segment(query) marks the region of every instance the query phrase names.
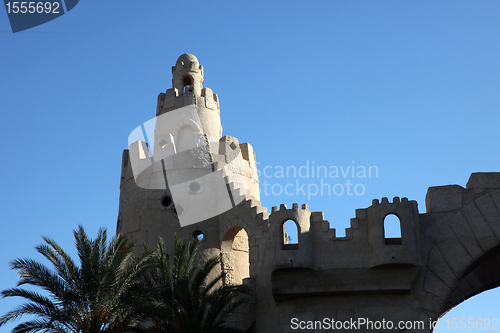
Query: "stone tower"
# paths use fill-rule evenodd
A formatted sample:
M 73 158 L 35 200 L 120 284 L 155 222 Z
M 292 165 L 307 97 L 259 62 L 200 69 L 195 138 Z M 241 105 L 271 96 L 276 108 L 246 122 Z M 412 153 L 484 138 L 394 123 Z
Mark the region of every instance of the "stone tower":
M 260 200 L 255 155 L 251 146 L 247 143 L 240 144 L 236 138 L 222 135 L 218 96 L 204 86 L 203 68 L 193 54 L 182 54 L 172 68 L 172 87 L 158 95 L 156 117 L 144 123 L 143 128 L 139 127 L 132 133 L 139 134 L 129 140 L 130 149 L 124 151 L 121 176 L 119 214 L 116 233 L 126 234 L 140 242 L 146 242 L 154 247 L 159 236 L 164 239 L 168 250 L 173 250 L 173 234 L 188 239 L 192 238 L 203 239 L 201 259 L 221 254 L 220 230 L 224 225 L 220 215 L 245 200 Z M 240 269 L 231 268 L 234 274 L 228 274 L 228 279 L 234 280 L 234 275 L 240 282 L 249 275 L 248 250 L 248 239 L 244 236 L 234 234 L 243 253 L 239 256 L 248 257 Z
M 174 233 L 185 239 L 201 238 L 201 260 L 222 254 L 221 270 L 227 273 L 224 283 L 247 284 L 253 295 L 237 308 L 231 319 L 232 325 L 246 332 L 258 333 L 283 332 L 326 332 L 333 328 L 340 331 L 379 332 L 431 332 L 433 322 L 452 307 L 472 296 L 500 285 L 500 173 L 473 173 L 465 188 L 458 185 L 430 187 L 426 197 L 426 213 L 419 213 L 417 202 L 400 197 L 375 199 L 369 207 L 356 210 L 344 237 L 339 237 L 321 212 L 311 212 L 306 204 L 274 207 L 270 214 L 260 203 L 255 153 L 248 143 L 239 144 L 236 138 L 222 135 L 218 96 L 204 86 L 203 68 L 194 55 L 181 55 L 172 69 L 173 87 L 159 94 L 155 118 L 134 130 L 129 138 L 129 149 L 123 153 L 117 232 L 155 247 L 158 236 L 164 238 L 168 253 L 172 253 Z M 384 235 L 387 216 L 395 217 L 400 223 L 401 237 L 388 238 Z M 289 244 L 285 225 L 288 221 L 296 227 L 298 236 L 295 244 Z

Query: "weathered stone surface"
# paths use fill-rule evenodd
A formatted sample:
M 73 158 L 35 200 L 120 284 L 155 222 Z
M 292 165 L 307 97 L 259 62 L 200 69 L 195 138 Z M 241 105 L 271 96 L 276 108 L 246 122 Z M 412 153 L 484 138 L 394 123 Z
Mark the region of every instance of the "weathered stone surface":
M 461 211 L 461 213 L 467 221 L 474 235 L 477 242 L 482 249 L 483 253 L 487 252 L 494 247 L 498 245 L 498 241 L 495 236 L 494 232 L 486 220 L 484 216 L 478 209 L 475 203 L 473 202 L 464 207 Z
M 427 311 L 431 313 L 440 314 L 442 313 L 442 307 L 443 303 L 442 299 L 435 295 L 431 293 L 426 293 L 425 298 L 423 305 L 423 311 Z
M 460 281 L 457 285 L 456 289 L 458 289 L 459 290 L 461 294 L 468 296 L 469 295 L 473 295 L 474 293 L 475 288 L 467 281 L 468 280 L 464 278 L 460 280 Z
M 424 290 L 434 295 L 444 301 L 446 300 L 446 295 L 451 292 L 451 291 L 450 287 L 430 271 L 427 271 L 426 274 L 424 282 Z
M 248 238 L 246 235 L 245 231 L 242 229 L 235 235 L 232 248 L 237 251 L 247 252 L 249 251 L 249 247 Z
M 448 297 L 445 303 L 445 309 L 448 309 L 454 306 L 455 305 L 460 303 L 467 298 L 466 294 L 462 293 L 463 292 L 459 289 L 457 288 L 452 291 L 452 292 Z
M 458 241 L 473 258 L 479 257 L 485 254 L 480 245 L 467 221 L 464 217 L 461 211 L 455 215 L 449 225 L 453 233 L 456 237 Z
M 484 195 L 475 201 L 476 206 L 484 217 L 486 221 L 487 221 L 495 236 L 497 243 L 500 242 L 500 214 L 493 201 L 491 195 Z
M 416 275 L 419 271 L 419 267 L 404 266 L 399 267 L 362 269 L 349 269 L 327 270 L 322 271 L 302 269 L 303 270 L 277 271 L 272 272 L 272 280 L 273 294 L 276 300 L 282 301 L 302 295 L 330 295 L 352 293 L 396 293 L 409 292 Z
M 489 173 L 481 172 L 471 174 L 466 186 L 467 189 L 474 189 L 478 190 L 491 189 L 496 189 L 500 188 L 500 172 L 491 172 Z
M 251 248 L 250 247 L 249 253 L 249 257 L 250 263 L 254 263 L 259 261 L 259 246 L 255 246 Z
M 470 253 L 466 250 L 462 244 L 453 233 L 449 227 L 444 231 L 447 232 L 446 236 L 439 240 L 439 241 L 436 245 L 453 271 L 455 275 L 460 276 L 464 271 L 474 260 Z
M 483 287 L 483 284 L 479 278 L 476 274 L 472 272 L 471 274 L 467 274 L 465 277 L 465 280 L 475 289 L 473 290 L 478 290 L 478 289 Z
M 500 191 L 495 191 L 491 193 L 490 194 L 497 209 L 500 213 Z
M 450 185 L 446 186 L 429 187 L 426 197 L 426 208 L 428 213 L 435 212 L 433 213 L 445 212 L 454 210 L 462 208 L 462 198 L 464 189 L 460 186 L 456 185 Z
M 427 262 L 427 266 L 430 271 L 441 279 L 446 284 L 450 286 L 456 281 L 458 277 L 456 273 L 454 272 L 446 261 L 444 257 L 439 250 L 438 246 L 434 246 L 432 250 L 430 251 L 429 256 Z

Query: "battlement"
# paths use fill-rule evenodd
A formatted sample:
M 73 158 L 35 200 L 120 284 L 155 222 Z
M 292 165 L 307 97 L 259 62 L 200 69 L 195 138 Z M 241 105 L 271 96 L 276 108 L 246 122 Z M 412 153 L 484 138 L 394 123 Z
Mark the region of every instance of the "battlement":
M 277 249 L 274 256 L 273 265 L 274 269 L 289 268 L 313 268 L 314 260 L 313 261 L 314 254 L 313 239 L 310 230 L 310 217 L 311 213 L 305 203 L 300 209 L 298 204 L 294 203 L 291 209 L 287 209 L 286 205 L 282 204 L 279 210 L 274 206 L 269 217 L 270 227 L 270 239 L 274 249 Z M 297 231 L 298 239 L 296 244 L 289 244 L 286 239 L 285 222 L 291 221 L 297 226 Z
M 218 95 L 213 93 L 213 91 L 209 88 L 202 88 L 200 95 L 196 95 L 194 87 L 186 85 L 180 93 L 177 88 L 168 88 L 165 93 L 161 93 L 158 95 L 156 116 L 158 116 L 167 112 L 185 106 L 194 104 L 202 107 L 208 110 L 216 111 L 220 117 L 220 108 Z
M 335 229 L 330 228 L 329 221 L 325 220 L 323 212 L 310 212 L 306 203 L 300 208 L 295 202 L 290 210 L 283 204 L 279 207 L 273 207 L 269 220 L 269 228 L 271 247 L 275 253 L 267 253 L 273 260 L 272 274 L 273 294 L 276 301 L 280 302 L 306 295 L 343 294 L 347 292 L 372 293 L 374 284 L 378 293 L 396 293 L 409 291 L 421 264 L 419 241 L 419 221 L 417 203 L 404 198 L 395 197 L 391 203 L 385 196 L 381 201 L 375 199 L 370 207 L 356 210 L 356 217 L 351 219 L 351 227 L 347 228 L 345 237 L 336 237 Z M 401 237 L 397 239 L 384 237 L 384 223 L 387 216 L 393 214 L 399 219 L 401 227 Z M 284 226 L 287 221 L 293 221 L 297 227 L 298 238 L 296 244 L 287 244 Z M 331 281 L 336 280 L 335 285 L 319 283 L 317 281 Z
M 303 205 L 301 210 L 297 204 L 293 204 L 292 209 L 287 209 L 285 205 L 272 208 L 272 212 L 269 218 L 270 224 L 271 240 L 274 244 L 273 248 L 280 250 L 278 255 L 274 256 L 273 269 L 291 268 L 332 269 L 362 267 L 374 267 L 388 265 L 420 265 L 419 246 L 419 221 L 417 203 L 404 198 L 395 197 L 391 203 L 386 197 L 380 201 L 375 199 L 370 207 L 356 210 L 356 217 L 351 219 L 351 227 L 346 229 L 346 237 L 336 237 L 336 230 L 329 227 L 329 221 L 325 220 L 323 212 L 310 212 L 307 205 Z M 401 228 L 401 238 L 390 238 L 384 236 L 384 222 L 387 216 L 392 214 L 399 219 Z M 287 244 L 285 235 L 284 224 L 291 219 L 297 227 L 298 238 L 296 244 Z

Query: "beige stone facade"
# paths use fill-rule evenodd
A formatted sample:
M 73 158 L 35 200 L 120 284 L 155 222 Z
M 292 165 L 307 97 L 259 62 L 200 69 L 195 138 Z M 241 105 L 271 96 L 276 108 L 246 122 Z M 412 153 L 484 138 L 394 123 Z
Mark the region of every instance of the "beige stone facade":
M 419 214 L 416 202 L 403 198 L 374 200 L 370 207 L 357 209 L 345 237 L 336 237 L 335 229 L 331 229 L 322 212 L 310 212 L 307 205 L 273 207 L 270 213 L 261 206 L 255 156 L 251 144 L 239 143 L 236 138 L 222 135 L 218 96 L 203 86 L 203 68 L 194 55 L 183 54 L 172 69 L 174 86 L 158 96 L 157 117 L 185 106 L 195 107 L 210 148 L 195 158 L 206 158 L 202 164 L 210 173 L 219 170 L 221 165 L 228 165 L 246 190 L 238 204 L 235 183 L 227 182 L 233 207 L 201 222 L 180 227 L 179 210 L 168 186 L 164 189 L 149 189 L 138 186 L 132 170 L 133 154 L 139 154 L 138 150 L 125 151 L 123 155 L 119 213 L 116 231 L 154 246 L 159 236 L 166 240 L 167 248 L 172 251 L 174 234 L 187 239 L 194 237 L 203 238 L 201 259 L 222 254 L 221 269 L 227 273 L 225 283 L 247 284 L 252 290 L 252 296 L 232 317 L 233 324 L 244 331 L 264 333 L 293 332 L 327 332 L 325 326 L 308 329 L 306 324 L 322 322 L 326 318 L 357 323 L 368 320 L 373 323 L 337 331 L 385 332 L 393 331 L 431 332 L 429 324 L 455 305 L 480 292 L 500 285 L 500 173 L 473 173 L 465 188 L 455 185 L 429 188 L 426 199 L 427 213 Z M 156 127 L 155 142 L 175 142 L 178 148 L 185 136 L 181 125 L 179 130 Z M 398 217 L 401 227 L 401 238 L 384 238 L 384 219 L 392 214 Z M 289 244 L 284 222 L 292 220 L 298 228 L 298 244 Z M 408 329 L 408 322 L 423 322 L 425 327 Z M 405 328 L 388 330 L 388 321 L 397 326 L 404 322 Z M 294 318 L 304 329 L 294 329 Z M 185 178 L 188 190 L 192 180 Z M 376 327 L 385 320 L 386 327 Z M 147 152 L 147 144 L 140 149 Z

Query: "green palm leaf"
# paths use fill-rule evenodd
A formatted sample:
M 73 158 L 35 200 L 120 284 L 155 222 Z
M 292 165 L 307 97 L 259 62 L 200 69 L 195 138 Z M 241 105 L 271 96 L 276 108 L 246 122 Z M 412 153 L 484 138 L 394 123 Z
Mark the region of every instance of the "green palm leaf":
M 157 263 L 157 269 L 151 272 L 146 281 L 151 293 L 150 317 L 154 323 L 151 332 L 174 333 L 219 333 L 240 332 L 227 324 L 228 315 L 242 302 L 239 294 L 249 292 L 245 287 L 241 286 L 222 285 L 224 273 L 219 274 L 212 278 L 209 277 L 220 263 L 220 257 L 214 257 L 209 259 L 198 268 L 196 264 L 200 241 L 186 242 L 175 236 L 173 257 L 170 264 L 163 240 L 159 240 L 155 255 Z
M 145 316 L 142 307 L 145 302 L 144 276 L 155 264 L 147 252 L 137 258 L 131 256 L 137 246 L 126 237 L 118 236 L 108 243 L 106 230 L 100 229 L 95 240 L 89 239 L 81 225 L 74 233 L 79 262 L 78 266 L 63 249 L 52 239 L 44 237 L 45 244 L 39 245 L 35 249 L 51 264 L 50 268 L 32 259 L 16 259 L 11 264 L 11 269 L 17 270 L 20 279 L 16 288 L 7 289 L 1 292 L 2 297 L 20 297 L 28 301 L 4 315 L 0 318 L 0 326 L 27 315 L 31 316 L 30 320 L 23 322 L 14 328 L 14 333 L 31 332 L 72 332 L 76 333 L 119 332 L 143 332 Z M 43 288 L 42 294 L 21 288 L 23 284 Z

